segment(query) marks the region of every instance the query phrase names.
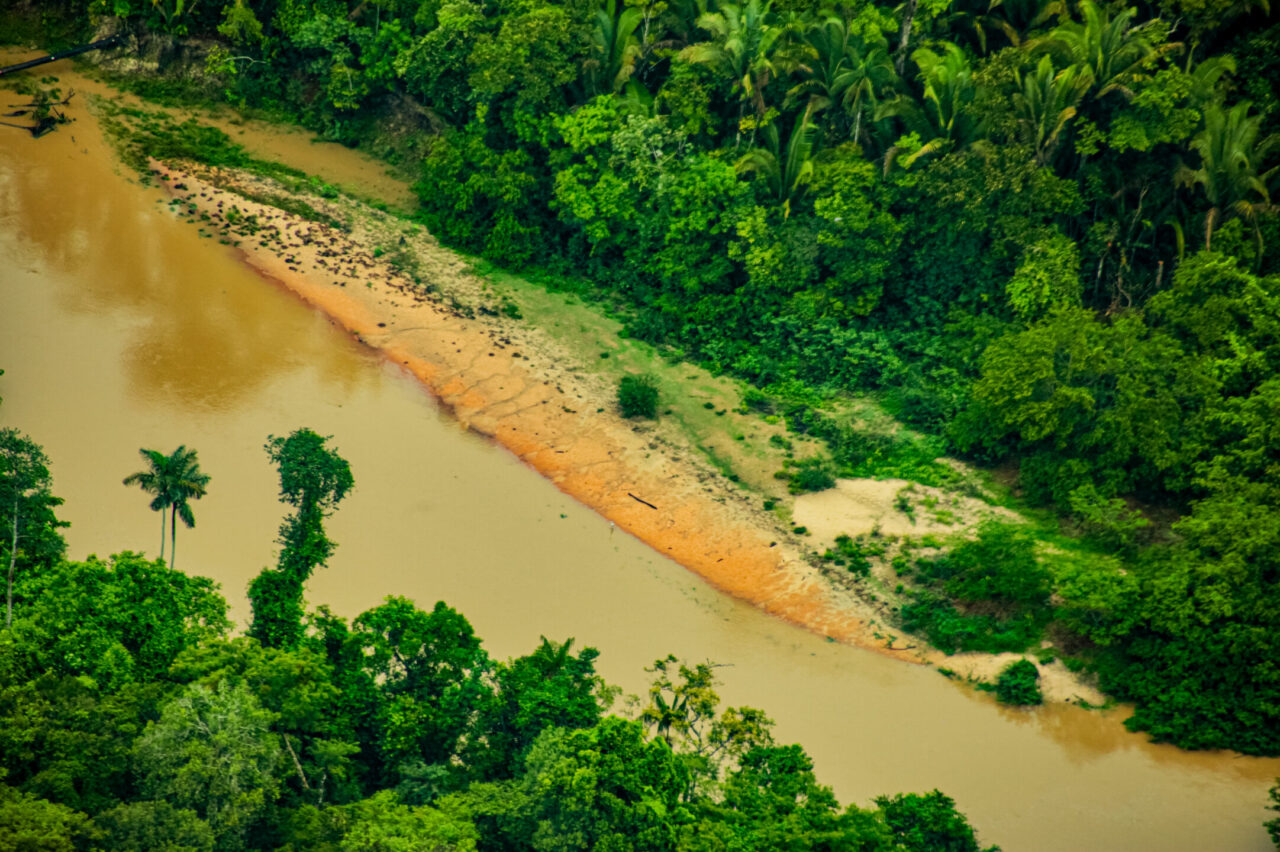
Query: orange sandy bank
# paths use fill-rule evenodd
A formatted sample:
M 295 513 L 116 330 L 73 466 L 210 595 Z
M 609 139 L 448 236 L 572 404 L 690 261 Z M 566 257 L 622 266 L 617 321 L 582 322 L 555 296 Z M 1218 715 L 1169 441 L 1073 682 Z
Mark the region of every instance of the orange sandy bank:
M 859 600 L 826 584 L 779 529 L 777 519 L 759 510 L 699 464 L 693 452 L 657 442 L 652 428 L 636 425 L 614 414 L 609 389 L 568 365 L 553 340 L 526 325 L 500 317 L 470 317 L 419 287 L 378 259 L 372 247 L 388 240 L 405 245 L 404 235 L 368 232 L 357 222 L 350 234 L 259 204 L 221 187 L 263 190 L 261 179 L 222 171 L 185 169 L 153 163 L 153 170 L 187 209 L 236 243 L 246 262 L 329 316 L 336 323 L 417 377 L 466 427 L 493 438 L 570 495 L 725 592 L 792 623 L 830 638 L 915 660 L 915 652 L 888 649 L 874 634 L 873 613 Z M 422 278 L 467 276 L 462 260 L 428 241 Z

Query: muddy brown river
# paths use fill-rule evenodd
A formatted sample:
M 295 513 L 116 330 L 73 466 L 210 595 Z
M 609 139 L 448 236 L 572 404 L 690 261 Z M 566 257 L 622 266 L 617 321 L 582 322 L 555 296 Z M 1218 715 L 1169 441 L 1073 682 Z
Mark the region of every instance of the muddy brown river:
M 440 598 L 465 612 L 496 657 L 525 653 L 545 635 L 600 647 L 602 673 L 631 693 L 644 690 L 644 666 L 665 653 L 718 662 L 726 702 L 764 707 L 776 720 L 779 740 L 801 742 L 842 800 L 866 803 L 879 792 L 943 790 L 955 798 L 988 843 L 1028 850 L 1267 850 L 1265 792 L 1280 771 L 1280 762 L 1154 746 L 1122 728 L 1122 710 L 1102 714 L 1060 705 L 1028 711 L 1006 709 L 933 671 L 825 641 L 721 595 L 565 496 L 510 456 L 461 429 L 438 409 L 417 383 L 241 264 L 227 249 L 170 213 L 159 190 L 138 185 L 116 165 L 82 99 L 70 109 L 77 122 L 37 141 L 15 130 L 0 129 L 0 418 L 41 442 L 51 458 L 72 557 L 131 549 L 158 553 L 160 523 L 140 491 L 123 487 L 120 479 L 141 466 L 138 448 L 194 447 L 212 480 L 208 496 L 194 504 L 197 526 L 178 533 L 177 567 L 219 580 L 237 618 L 245 618 L 245 583 L 273 558 L 281 510 L 263 442 L 303 425 L 330 435 L 355 472 L 356 488 L 328 526 L 338 553 L 310 583 L 307 598 L 350 617 L 394 593 L 427 607 Z M 313 144 L 305 134 L 250 127 L 236 137 L 252 148 L 298 164 L 338 185 L 371 186 L 383 178 L 377 166 L 344 148 Z M 51 69 L 76 87 L 64 61 Z

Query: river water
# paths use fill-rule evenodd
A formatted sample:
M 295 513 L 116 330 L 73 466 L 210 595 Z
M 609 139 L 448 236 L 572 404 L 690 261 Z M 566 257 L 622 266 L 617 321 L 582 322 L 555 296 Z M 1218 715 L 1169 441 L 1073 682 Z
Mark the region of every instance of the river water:
M 954 797 L 988 842 L 1020 850 L 1267 850 L 1265 800 L 1280 763 L 1223 753 L 1193 754 L 1148 743 L 1122 729 L 1122 712 L 1089 712 L 1068 706 L 1012 711 L 929 670 L 831 643 L 726 598 L 566 497 L 510 456 L 457 427 L 413 381 L 290 295 L 255 275 L 224 247 L 171 215 L 159 190 L 140 186 L 114 162 L 83 102 L 72 103 L 76 123 L 40 140 L 0 127 L 0 369 L 0 425 L 20 427 L 45 447 L 51 459 L 72 558 L 131 549 L 158 553 L 159 521 L 142 492 L 121 486 L 121 478 L 142 466 L 138 448 L 194 447 L 212 480 L 208 496 L 194 504 L 197 528 L 178 530 L 178 567 L 219 580 L 237 618 L 246 617 L 245 584 L 275 557 L 274 539 L 281 516 L 274 474 L 261 445 L 303 425 L 328 435 L 351 464 L 357 485 L 328 526 L 338 553 L 309 583 L 308 599 L 350 617 L 390 595 L 406 595 L 425 608 L 440 598 L 465 612 L 496 657 L 526 653 L 545 635 L 600 647 L 602 673 L 629 692 L 643 692 L 646 665 L 667 653 L 719 663 L 725 702 L 763 707 L 776 719 L 779 740 L 802 742 L 840 799 L 866 804 L 877 793 L 941 789 Z M 381 172 L 353 151 L 312 144 L 305 134 L 249 128 L 237 137 L 252 149 L 298 163 L 336 184 L 371 186 Z M 62 82 L 86 88 L 59 64 Z

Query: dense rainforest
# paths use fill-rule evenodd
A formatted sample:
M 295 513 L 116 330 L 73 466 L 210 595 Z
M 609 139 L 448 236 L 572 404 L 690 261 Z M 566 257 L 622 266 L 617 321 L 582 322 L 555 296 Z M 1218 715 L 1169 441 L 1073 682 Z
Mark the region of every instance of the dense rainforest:
M 208 48 L 188 87 L 219 99 L 288 116 L 348 144 L 362 144 L 418 173 L 419 217 L 442 241 L 561 286 L 586 287 L 625 320 L 628 334 L 754 384 L 756 402 L 828 441 L 830 472 L 885 470 L 914 455 L 951 455 L 1007 473 L 1027 502 L 1055 510 L 1067 530 L 1097 544 L 1096 557 L 1048 568 L 1017 533 L 993 528 L 962 552 L 927 566 L 938 586 L 903 613 L 909 625 L 948 650 L 1023 647 L 1045 635 L 1097 673 L 1104 690 L 1137 706 L 1129 726 L 1183 746 L 1280 755 L 1280 256 L 1280 217 L 1270 196 L 1280 162 L 1280 23 L 1265 0 L 1163 0 L 1140 3 L 1049 0 L 908 0 L 897 8 L 866 2 L 663 0 L 64 0 L 39 6 L 44 25 L 67 38 L 114 26 Z M 828 399 L 870 394 L 912 431 L 874 434 L 830 414 Z M 384 132 L 386 115 L 411 115 L 423 131 L 395 141 Z
M 7 617 L 0 635 L 0 850 L 60 852 L 75 850 L 638 850 L 833 849 L 885 852 L 978 851 L 973 829 L 941 791 L 879 797 L 872 808 L 841 807 L 800 746 L 774 742 L 769 718 L 758 709 L 720 707 L 712 664 L 658 659 L 649 691 L 626 717 L 609 712 L 619 693 L 595 672 L 596 649 L 543 639 L 529 655 L 503 661 L 490 658 L 465 616 L 441 602 L 426 611 L 397 596 L 349 621 L 322 608 L 304 613 L 303 584 L 337 546 L 325 535 L 324 522 L 355 483 L 349 466 L 325 438 L 305 428 L 267 443 L 267 454 L 279 470 L 281 502 L 292 511 L 280 526 L 278 565 L 264 570 L 249 587 L 254 616 L 247 635 L 235 635 L 215 583 L 175 570 L 178 523 L 194 524 L 193 505 L 210 484 L 194 450 L 142 451 L 146 467 L 124 481 L 142 487 L 167 526 L 170 564 L 131 552 L 67 561 L 47 457 L 39 445 L 15 429 L 0 430 L 0 503 L 5 530 Z

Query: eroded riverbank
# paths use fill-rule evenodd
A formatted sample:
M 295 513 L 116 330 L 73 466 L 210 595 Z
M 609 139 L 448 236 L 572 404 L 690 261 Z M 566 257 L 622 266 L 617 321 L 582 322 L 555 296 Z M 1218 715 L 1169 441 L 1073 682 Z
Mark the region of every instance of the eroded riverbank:
M 347 233 L 248 199 L 281 192 L 263 178 L 224 170 L 153 163 L 153 173 L 174 195 L 180 209 L 230 242 L 252 268 L 322 311 L 348 332 L 418 378 L 467 428 L 495 440 L 571 496 L 725 592 L 817 634 L 910 660 L 922 659 L 917 649 L 890 649 L 877 630 L 875 611 L 824 582 L 774 515 L 755 508 L 745 493 L 728 487 L 670 427 L 624 420 L 616 413 L 611 388 L 577 364 L 547 334 L 493 311 L 478 317 L 471 303 L 481 287 L 459 259 L 418 229 L 347 202 L 308 197 L 305 203 L 353 224 Z M 398 250 L 411 252 L 423 287 L 379 258 Z

